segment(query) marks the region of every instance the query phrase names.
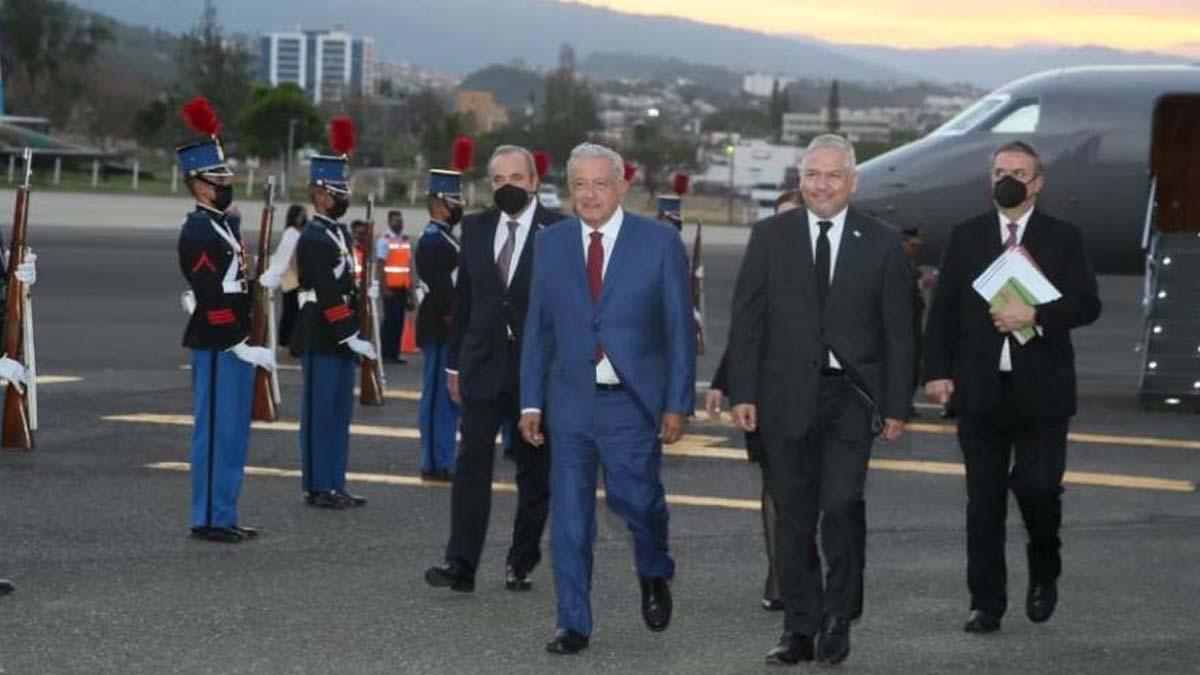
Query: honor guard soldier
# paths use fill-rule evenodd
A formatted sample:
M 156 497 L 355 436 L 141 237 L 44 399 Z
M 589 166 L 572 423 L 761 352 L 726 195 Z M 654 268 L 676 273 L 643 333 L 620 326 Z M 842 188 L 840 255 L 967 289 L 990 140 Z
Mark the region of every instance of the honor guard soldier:
M 421 450 L 420 467 L 422 478 L 428 480 L 449 481 L 452 476 L 455 457 L 459 409 L 449 396 L 446 377 L 448 340 L 453 306 L 459 254 L 459 243 L 452 234 L 453 228 L 462 220 L 463 210 L 461 193 L 462 177 L 460 171 L 434 170 L 430 172 L 428 187 L 427 206 L 431 219 L 418 242 L 415 255 L 417 274 L 426 292 L 417 313 L 416 339 L 423 356 L 423 373 L 421 397 L 419 405 L 419 423 Z
M 245 253 L 240 231 L 240 216 L 229 209 L 233 199 L 233 173 L 227 166 L 218 136 L 221 124 L 205 98 L 196 97 L 184 105 L 182 113 L 191 128 L 206 137 L 176 147 L 180 168 L 196 206 L 183 223 L 178 243 L 180 268 L 191 289 L 183 300 L 190 313 L 182 344 L 192 350 L 191 371 L 194 424 L 190 456 L 192 485 L 191 531 L 194 538 L 232 544 L 257 537 L 257 530 L 239 525 L 237 502 L 242 482 L 250 428 L 253 380 L 256 367 L 275 369 L 275 355 L 265 348 L 249 346 L 246 342 L 250 324 L 250 298 L 247 290 Z
M 292 341 L 292 354 L 302 358 L 303 384 L 300 438 L 303 489 L 308 504 L 319 508 L 339 509 L 366 504 L 366 499 L 347 492 L 345 483 L 357 357 L 375 359 L 375 348 L 357 332 L 352 234 L 338 221 L 350 207 L 350 188 L 347 179 L 348 154 L 354 148 L 354 130 L 349 118 L 331 119 L 330 141 L 335 154 L 311 157 L 309 192 L 314 215 L 304 229 L 296 248 L 300 284 L 300 321 Z

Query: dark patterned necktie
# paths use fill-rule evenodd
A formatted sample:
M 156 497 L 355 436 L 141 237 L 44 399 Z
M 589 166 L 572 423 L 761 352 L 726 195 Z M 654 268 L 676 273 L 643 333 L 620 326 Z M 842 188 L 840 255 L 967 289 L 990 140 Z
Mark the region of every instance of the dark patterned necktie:
M 519 225 L 518 221 L 508 220 L 506 224 L 508 231 L 507 237 L 501 249 L 496 262 L 500 279 L 503 286 L 507 287 L 509 280 L 509 275 L 511 263 L 515 247 L 516 232 Z

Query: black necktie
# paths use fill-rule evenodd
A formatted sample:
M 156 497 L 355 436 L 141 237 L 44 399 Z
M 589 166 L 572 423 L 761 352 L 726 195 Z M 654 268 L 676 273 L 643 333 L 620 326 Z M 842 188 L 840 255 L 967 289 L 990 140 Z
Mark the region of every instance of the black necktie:
M 508 287 L 511 263 L 515 247 L 516 232 L 519 225 L 517 221 L 509 219 L 506 224 L 508 230 L 507 237 L 502 247 L 497 260 L 497 267 L 501 282 L 504 287 Z
M 827 235 L 833 223 L 829 221 L 819 221 L 818 225 L 820 229 L 816 244 L 815 263 L 816 284 L 819 308 L 823 314 L 830 286 L 830 274 L 831 260 L 830 243 Z

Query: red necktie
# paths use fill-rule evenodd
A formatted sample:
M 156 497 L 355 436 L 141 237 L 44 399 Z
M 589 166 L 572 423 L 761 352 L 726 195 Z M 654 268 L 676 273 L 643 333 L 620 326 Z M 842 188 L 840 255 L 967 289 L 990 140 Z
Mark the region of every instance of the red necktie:
M 594 304 L 598 304 L 601 292 L 604 258 L 604 251 L 602 243 L 602 233 L 594 231 L 590 233 L 590 241 L 587 253 L 587 269 L 590 293 Z M 595 360 L 598 364 L 604 358 L 604 351 L 602 346 L 597 344 L 595 350 Z

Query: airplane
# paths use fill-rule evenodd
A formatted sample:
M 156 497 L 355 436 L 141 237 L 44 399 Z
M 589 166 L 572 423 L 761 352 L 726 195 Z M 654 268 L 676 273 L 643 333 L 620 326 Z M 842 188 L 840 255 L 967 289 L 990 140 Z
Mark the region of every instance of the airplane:
M 1029 141 L 1042 156 L 1047 178 L 1038 206 L 1050 214 L 1083 228 L 1093 264 L 1098 273 L 1141 274 L 1146 266 L 1145 243 L 1152 178 L 1157 176 L 1159 188 L 1172 184 L 1170 207 L 1182 208 L 1177 199 L 1200 199 L 1200 173 L 1186 165 L 1200 155 L 1200 65 L 1075 67 L 1032 74 L 998 88 L 925 137 L 860 164 L 855 204 L 898 228 L 920 228 L 924 258 L 937 262 L 951 227 L 987 209 L 990 204 L 990 167 L 992 150 L 1011 140 Z M 1193 145 L 1177 142 L 1180 127 L 1189 127 Z M 1159 219 L 1163 216 L 1164 192 L 1158 189 Z M 1200 205 L 1192 203 L 1190 212 L 1200 214 Z M 1200 229 L 1199 218 L 1189 228 Z

